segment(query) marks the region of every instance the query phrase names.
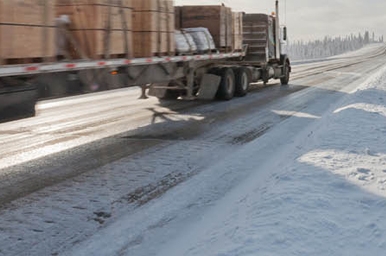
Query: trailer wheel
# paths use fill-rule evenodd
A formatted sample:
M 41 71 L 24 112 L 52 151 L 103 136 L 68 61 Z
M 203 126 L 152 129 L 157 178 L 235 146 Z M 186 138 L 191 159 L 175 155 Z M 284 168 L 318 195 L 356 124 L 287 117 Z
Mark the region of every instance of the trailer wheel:
M 230 100 L 234 97 L 235 91 L 235 75 L 232 69 L 230 68 L 222 68 L 218 70 L 217 75 L 221 77 L 221 81 L 216 96 L 218 99 L 225 100 Z
M 235 95 L 239 97 L 242 97 L 246 95 L 247 94 L 250 83 L 250 76 L 247 69 L 243 67 L 239 67 L 234 69 L 235 79 Z
M 280 78 L 281 84 L 284 85 L 288 85 L 290 78 L 290 68 L 289 63 L 290 62 L 286 61 L 283 67 L 283 77 Z

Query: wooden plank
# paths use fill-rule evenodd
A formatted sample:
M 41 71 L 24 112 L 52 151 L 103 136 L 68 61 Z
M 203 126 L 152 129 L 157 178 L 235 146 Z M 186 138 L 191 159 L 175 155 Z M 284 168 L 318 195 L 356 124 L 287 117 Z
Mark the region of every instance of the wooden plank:
M 63 15 L 68 15 L 71 21 L 70 28 L 71 33 L 82 50 L 88 57 L 94 59 L 99 58 L 106 53 L 113 55 L 121 55 L 126 53 L 125 44 L 128 48 L 129 56 L 131 56 L 132 50 L 132 0 L 124 0 L 122 1 L 116 0 L 57 0 L 56 11 L 58 16 Z M 71 56 L 74 58 L 80 58 L 79 51 L 72 45 Z M 110 27 L 107 25 L 110 18 Z
M 54 23 L 55 11 L 54 13 L 55 0 L 0 0 L 0 59 L 5 60 L 2 62 L 7 63 L 7 59 L 26 59 L 38 59 L 51 58 L 55 56 L 55 46 L 54 33 L 55 35 Z
M 108 1 L 105 2 L 101 0 L 57 0 L 59 2 L 56 6 L 56 16 L 65 15 L 70 16 L 71 20 L 78 28 L 85 29 L 105 29 L 105 25 L 107 18 L 109 6 Z M 122 29 L 122 20 L 120 15 L 120 11 L 121 7 L 115 5 L 113 0 L 113 4 L 111 4 L 111 21 L 112 29 Z M 123 1 L 123 11 L 127 14 L 125 14 L 127 21 L 128 26 L 128 30 L 132 30 L 132 7 L 127 5 L 132 1 Z
M 175 42 L 172 40 L 172 47 L 168 46 L 168 40 L 171 36 L 171 33 L 165 32 L 134 32 L 134 56 L 138 58 L 142 57 L 161 56 L 174 55 Z M 158 39 L 160 36 L 160 44 Z M 137 47 L 140 46 L 142 47 Z
M 55 33 L 55 29 L 53 28 L 33 27 L 21 26 L 2 25 L 0 28 L 0 55 L 2 59 L 44 58 L 47 58 L 55 56 L 54 38 Z M 42 37 L 44 28 L 48 30 L 47 36 L 48 42 L 44 44 L 42 41 Z
M 103 6 L 103 5 L 119 7 L 121 6 L 129 8 L 133 7 L 132 6 L 132 0 L 55 0 L 57 1 L 57 5 L 98 5 Z
M 134 11 L 133 16 L 133 30 L 136 32 L 140 32 L 144 31 L 147 32 L 155 32 L 159 31 L 164 32 L 171 32 L 175 30 L 174 17 L 174 13 L 163 13 L 152 11 L 144 11 L 138 12 Z
M 114 55 L 119 54 L 125 54 L 124 34 L 124 30 L 115 30 L 110 33 L 110 45 L 111 49 L 110 54 Z M 104 35 L 105 35 L 104 31 L 98 31 L 96 34 L 96 40 L 99 41 L 103 41 L 104 39 Z M 99 47 L 101 48 L 98 48 L 96 54 L 102 54 L 103 52 L 103 47 Z M 132 32 L 130 32 L 130 37 L 132 37 Z
M 44 9 L 46 2 L 49 8 L 48 17 L 49 25 L 54 26 L 54 21 L 55 15 L 54 10 L 55 0 L 0 0 L 0 23 L 25 24 L 30 25 L 41 26 L 45 26 L 44 17 Z
M 174 55 L 175 49 L 175 39 L 174 41 L 175 25 L 174 6 L 172 0 L 133 0 L 133 26 L 134 48 L 134 56 L 138 58 L 143 57 L 148 57 L 160 55 Z
M 89 58 L 96 59 L 100 58 L 100 56 L 104 55 L 104 43 L 106 31 L 102 30 L 72 30 L 71 33 L 75 40 L 79 44 L 83 51 Z M 114 30 L 109 33 L 110 39 L 110 55 L 122 55 L 126 53 L 125 48 L 125 43 L 124 39 L 125 35 L 125 30 Z M 80 52 L 76 48 L 75 46 L 71 46 L 70 54 L 73 59 L 77 59 L 81 58 Z M 127 31 L 127 40 L 130 41 L 132 37 L 132 32 Z M 133 51 L 129 49 L 130 54 Z
M 166 12 L 174 13 L 174 1 L 172 0 L 132 0 L 132 5 L 136 12 L 137 11 L 146 11 L 161 12 L 165 13 Z
M 174 21 L 175 19 L 174 14 L 174 10 L 173 1 L 169 0 L 133 0 L 133 7 L 134 11 L 133 16 L 133 30 L 137 32 L 143 31 L 154 32 L 158 31 L 167 32 L 174 32 Z

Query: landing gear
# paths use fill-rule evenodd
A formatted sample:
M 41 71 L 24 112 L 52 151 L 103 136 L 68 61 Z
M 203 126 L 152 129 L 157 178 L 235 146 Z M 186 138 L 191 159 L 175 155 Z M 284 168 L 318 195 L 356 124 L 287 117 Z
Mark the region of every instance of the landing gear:
M 147 85 L 142 85 L 140 86 L 141 90 L 141 94 L 139 98 L 140 99 L 148 99 L 148 97 L 146 93 L 146 89 L 147 90 L 149 86 Z

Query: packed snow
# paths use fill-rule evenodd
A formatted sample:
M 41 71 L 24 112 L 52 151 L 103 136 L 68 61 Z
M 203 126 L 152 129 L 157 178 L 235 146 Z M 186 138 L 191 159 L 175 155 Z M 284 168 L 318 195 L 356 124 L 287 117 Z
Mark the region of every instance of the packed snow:
M 214 164 L 207 172 L 203 172 L 173 189 L 157 201 L 149 204 L 102 230 L 89 240 L 76 246 L 68 255 L 163 255 L 167 256 L 196 255 L 246 256 L 253 255 L 384 255 L 386 247 L 386 221 L 384 217 L 386 207 L 386 66 L 376 74 L 329 106 L 321 116 L 314 113 L 312 108 L 321 108 L 320 104 L 296 113 L 274 110 L 277 114 L 293 116 L 259 138 L 241 147 L 233 155 Z M 213 191 L 219 191 L 220 182 L 226 183 L 230 176 L 237 174 L 238 169 L 248 174 L 239 184 L 217 200 L 213 201 L 213 195 L 199 195 L 209 184 L 213 184 Z M 189 209 L 201 204 L 206 205 L 204 212 L 187 213 Z M 314 121 L 304 126 L 306 118 Z

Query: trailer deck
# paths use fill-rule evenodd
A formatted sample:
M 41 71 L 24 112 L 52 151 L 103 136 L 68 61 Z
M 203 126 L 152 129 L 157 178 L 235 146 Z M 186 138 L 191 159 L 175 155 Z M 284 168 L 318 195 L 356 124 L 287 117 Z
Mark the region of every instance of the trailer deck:
M 110 68 L 112 69 L 124 66 L 146 66 L 156 64 L 175 63 L 182 62 L 216 60 L 222 60 L 241 57 L 245 56 L 245 53 L 241 52 L 237 52 L 235 53 L 228 53 L 208 54 L 200 55 L 178 56 L 154 57 L 148 58 L 126 59 L 114 59 L 88 60 L 68 61 L 48 63 L 13 65 L 8 65 L 0 66 L 0 77 L 14 76 L 29 75 L 33 75 L 45 73 L 50 73 L 72 71 L 76 71 L 90 69 Z

